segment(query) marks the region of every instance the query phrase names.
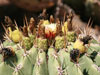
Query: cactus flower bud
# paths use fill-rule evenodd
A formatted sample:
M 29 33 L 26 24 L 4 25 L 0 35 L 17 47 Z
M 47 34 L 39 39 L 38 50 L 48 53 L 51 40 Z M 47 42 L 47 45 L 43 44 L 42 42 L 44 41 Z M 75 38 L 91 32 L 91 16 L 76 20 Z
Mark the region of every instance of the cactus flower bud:
M 74 47 L 72 48 L 77 49 L 81 52 L 79 53 L 85 53 L 86 51 L 86 47 L 85 47 L 83 42 L 79 40 L 76 40 L 75 44 L 74 42 Z
M 17 43 L 18 42 L 21 40 L 22 40 L 22 35 L 18 28 L 15 29 L 17 30 L 12 31 L 11 28 L 8 28 L 9 32 L 9 36 L 13 42 Z
M 64 34 L 64 27 L 65 29 L 66 34 L 68 30 L 68 29 L 67 25 L 68 26 L 67 20 L 62 27 L 62 31 Z
M 45 25 L 45 34 L 46 38 L 51 39 L 55 38 L 56 32 L 56 24 L 52 24 L 54 23 L 47 25 Z

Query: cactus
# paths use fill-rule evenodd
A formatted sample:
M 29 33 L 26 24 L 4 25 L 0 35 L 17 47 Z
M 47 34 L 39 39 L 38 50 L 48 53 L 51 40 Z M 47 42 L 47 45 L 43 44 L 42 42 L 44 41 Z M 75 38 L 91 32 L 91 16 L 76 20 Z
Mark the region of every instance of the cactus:
M 47 50 L 47 46 L 48 48 L 47 43 L 47 39 L 37 38 L 37 45 L 39 49 Z
M 37 30 L 35 34 L 33 33 L 30 34 L 30 33 L 26 36 L 23 35 L 21 31 L 20 32 L 22 36 L 22 38 L 21 40 L 17 42 L 10 37 L 6 34 L 8 36 L 5 36 L 6 38 L 4 42 L 0 42 L 0 75 L 100 75 L 100 46 L 98 42 L 93 38 L 88 37 L 91 35 L 86 35 L 86 37 L 79 35 L 76 36 L 74 31 L 68 31 L 67 29 L 67 34 L 62 34 L 66 31 L 63 31 L 62 29 L 58 29 L 62 31 L 58 31 L 59 32 L 61 33 L 57 34 L 57 29 L 56 28 L 58 26 L 53 26 L 56 27 L 51 31 L 55 33 L 55 37 L 51 38 L 53 39 L 48 39 L 53 36 L 51 34 L 49 31 L 49 35 L 47 39 L 45 31 L 45 26 L 47 26 L 48 25 L 44 25 L 44 27 L 43 29 L 40 30 L 38 26 L 37 25 L 38 32 Z M 46 23 L 42 23 L 39 25 L 41 25 L 45 24 Z M 50 29 L 52 28 L 51 24 L 50 23 Z M 79 38 L 75 38 L 78 37 L 81 36 L 80 38 Z M 12 38 L 16 39 L 16 37 L 14 37 Z M 46 31 L 47 33 L 49 30 Z M 14 33 L 12 36 L 15 35 Z M 52 22 L 53 21 L 49 22 L 52 23 Z M 57 25 L 57 23 L 54 24 Z M 35 27 L 33 26 L 32 26 L 31 27 Z M 43 31 L 42 33 L 41 30 Z M 67 40 L 66 38 L 67 35 Z M 44 19 L 43 21 L 45 21 Z M 55 22 L 54 20 L 53 22 Z M 31 29 L 33 28 L 29 28 Z M 29 29 L 28 31 L 30 31 Z M 33 29 L 32 31 L 34 31 Z M 8 34 L 10 34 L 9 32 Z M 74 40 L 76 39 L 76 41 Z M 41 34 L 43 35 L 40 35 Z
M 24 37 L 23 40 L 22 45 L 27 49 L 25 50 L 29 50 L 32 46 L 32 41 L 31 43 L 32 38 L 31 41 L 29 37 Z
M 33 70 L 33 74 L 31 75 L 48 75 L 47 64 L 46 57 L 46 53 L 43 51 L 39 51 L 38 56 L 37 54 L 37 59 Z
M 57 36 L 55 39 L 56 43 L 55 41 L 55 47 L 56 49 L 60 49 L 64 48 L 64 37 L 62 36 L 63 37 Z
M 67 31 L 67 36 L 66 36 L 68 41 L 70 42 L 74 42 L 76 40 L 76 36 L 75 32 L 73 32 L 69 31 L 68 33 Z

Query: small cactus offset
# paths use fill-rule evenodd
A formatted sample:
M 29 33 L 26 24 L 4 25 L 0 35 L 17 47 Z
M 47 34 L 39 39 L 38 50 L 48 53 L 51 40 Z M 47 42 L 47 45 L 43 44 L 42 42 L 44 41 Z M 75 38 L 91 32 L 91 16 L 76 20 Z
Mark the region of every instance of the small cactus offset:
M 39 38 L 37 38 L 37 45 L 38 49 L 40 49 L 47 50 L 48 46 L 47 43 L 47 39 Z
M 7 27 L 4 27 L 6 32 L 4 36 L 5 41 L 3 42 L 4 43 L 0 42 L 0 75 L 100 75 L 100 46 L 99 42 L 94 39 L 91 34 L 91 30 L 89 26 L 85 27 L 87 28 L 83 30 L 85 31 L 80 30 L 81 33 L 77 35 L 76 36 L 77 32 L 75 32 L 71 25 L 71 24 L 72 23 L 67 20 L 72 19 L 71 14 L 66 21 L 62 23 L 61 21 L 57 20 L 51 16 L 50 15 L 50 20 L 44 19 L 43 16 L 41 18 L 39 23 L 36 23 L 39 25 L 35 25 L 35 20 L 32 18 L 31 18 L 29 23 L 25 23 L 29 25 L 25 25 L 21 28 L 23 29 L 17 27 L 17 25 L 15 22 L 15 29 L 11 28 L 11 26 Z
M 64 37 L 58 36 L 55 38 L 55 47 L 56 49 L 60 49 L 64 48 Z
M 75 32 L 71 31 L 73 32 L 70 31 L 68 33 L 67 31 L 67 36 L 66 36 L 68 41 L 70 42 L 74 42 L 76 40 L 76 36 Z
M 23 40 L 22 44 L 24 48 L 25 46 L 26 50 L 29 50 L 32 46 L 32 41 L 31 43 L 32 38 L 31 41 L 29 37 L 24 37 Z

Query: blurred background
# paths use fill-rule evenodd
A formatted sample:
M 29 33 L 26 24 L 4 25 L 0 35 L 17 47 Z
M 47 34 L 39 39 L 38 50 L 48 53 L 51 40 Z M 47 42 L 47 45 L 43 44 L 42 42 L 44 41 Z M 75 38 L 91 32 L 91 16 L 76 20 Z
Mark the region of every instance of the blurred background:
M 58 18 L 62 19 L 65 11 L 68 12 L 71 10 L 73 11 L 78 18 L 74 18 L 79 20 L 77 21 L 81 21 L 80 20 L 84 23 L 85 22 L 87 23 L 90 18 L 91 18 L 93 22 L 93 26 L 94 28 L 98 28 L 99 31 L 100 27 L 99 29 L 100 21 L 100 0 L 76 0 L 78 1 L 74 0 L 0 0 L 0 32 L 1 36 L 4 33 L 1 33 L 1 32 L 5 32 L 4 31 L 2 27 L 1 23 L 4 23 L 4 20 L 5 16 L 9 16 L 12 20 L 16 20 L 18 25 L 23 25 L 23 20 L 26 15 L 29 19 L 32 15 L 35 18 L 37 18 L 40 13 L 41 13 L 44 8 L 48 9 L 47 10 L 48 15 L 52 14 L 53 15 L 55 16 L 53 17 L 60 17 Z M 1 37 L 2 39 L 2 36 Z

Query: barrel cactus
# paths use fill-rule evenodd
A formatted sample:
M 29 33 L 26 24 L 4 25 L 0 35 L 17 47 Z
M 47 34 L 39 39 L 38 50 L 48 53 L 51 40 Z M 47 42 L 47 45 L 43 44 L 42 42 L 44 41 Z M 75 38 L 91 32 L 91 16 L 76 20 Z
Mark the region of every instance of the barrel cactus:
M 71 31 L 67 31 L 70 30 L 63 27 L 64 23 L 58 23 L 61 21 L 54 21 L 53 23 L 48 21 L 50 23 L 45 23 L 43 22 L 47 20 L 42 19 L 42 23 L 40 19 L 40 22 L 35 26 L 31 26 L 35 24 L 32 24 L 28 23 L 26 23 L 30 25 L 25 25 L 27 26 L 25 30 L 25 26 L 24 24 L 23 30 L 22 31 L 19 27 L 18 30 L 19 30 L 18 33 L 14 33 L 16 34 L 9 33 L 8 28 L 5 27 L 5 31 L 6 31 L 4 38 L 5 38 L 5 41 L 0 43 L 0 75 L 100 75 L 100 46 L 99 42 L 92 38 L 92 35 L 86 33 L 82 33 L 78 35 L 75 35 L 76 32 L 72 30 Z M 20 33 L 21 34 L 17 36 L 21 36 L 21 38 L 18 38 L 14 36 Z M 53 21 L 51 20 L 55 18 L 50 18 L 50 21 Z M 14 40 L 12 39 L 16 39 L 18 40 L 17 42 Z M 13 36 L 11 37 L 10 38 L 10 34 Z M 34 30 L 29 30 L 29 29 L 33 29 Z M 52 26 L 52 24 L 54 25 L 56 26 Z M 51 28 L 54 27 L 56 28 Z M 49 29 L 44 29 L 47 28 Z M 90 32 L 89 30 L 88 33 Z M 84 35 L 86 36 L 81 36 Z M 71 25 L 70 23 L 69 25 Z M 47 36 L 48 34 L 48 38 Z M 32 28 L 29 28 L 30 27 Z

